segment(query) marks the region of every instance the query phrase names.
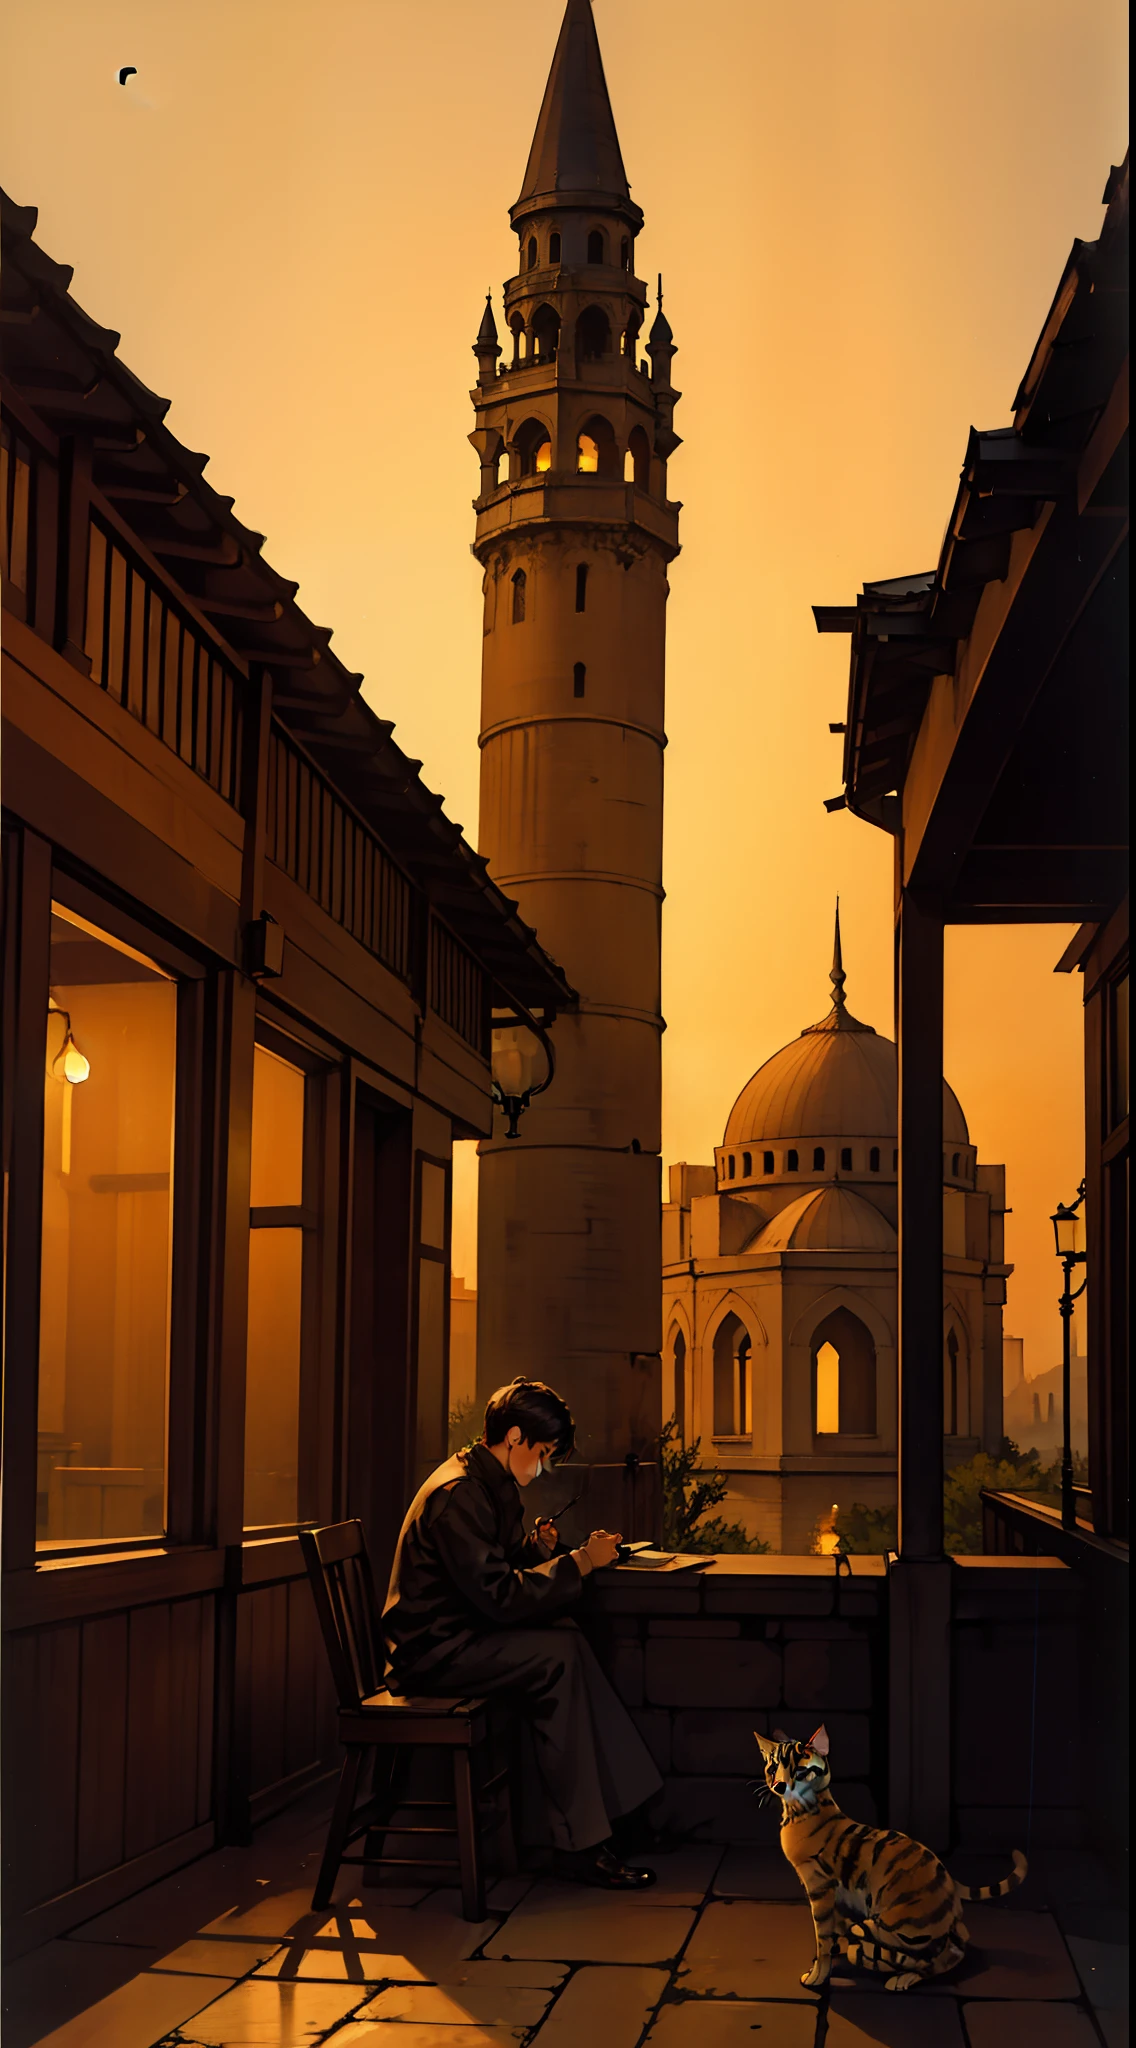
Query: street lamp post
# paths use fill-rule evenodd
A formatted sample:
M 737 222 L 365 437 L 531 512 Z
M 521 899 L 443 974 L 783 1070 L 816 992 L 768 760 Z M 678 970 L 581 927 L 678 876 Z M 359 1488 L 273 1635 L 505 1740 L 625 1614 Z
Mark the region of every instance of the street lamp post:
M 519 1135 L 519 1120 L 535 1096 L 549 1087 L 555 1075 L 555 1056 L 552 1043 L 543 1025 L 525 1012 L 514 1010 L 506 1014 L 496 1013 L 491 1020 L 491 1091 L 494 1104 L 501 1109 L 506 1119 L 505 1138 L 514 1141 Z
M 1072 1530 L 1076 1525 L 1071 1435 L 1071 1328 L 1074 1303 L 1085 1290 L 1087 1279 L 1074 1292 L 1071 1282 L 1074 1267 L 1085 1262 L 1086 1254 L 1083 1248 L 1083 1219 L 1079 1212 L 1085 1197 L 1085 1183 L 1083 1180 L 1072 1205 L 1060 1204 L 1051 1219 L 1054 1230 L 1056 1252 L 1063 1264 L 1064 1284 L 1059 1306 L 1063 1329 L 1062 1383 L 1063 1405 L 1063 1445 L 1061 1475 L 1061 1512 L 1063 1529 Z

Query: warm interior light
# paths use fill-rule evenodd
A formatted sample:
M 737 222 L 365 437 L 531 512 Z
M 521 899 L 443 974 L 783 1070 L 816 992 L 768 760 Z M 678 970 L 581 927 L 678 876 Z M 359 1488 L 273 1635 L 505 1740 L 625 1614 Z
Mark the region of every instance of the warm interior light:
M 839 1434 L 839 1353 L 829 1341 L 819 1347 L 816 1358 L 816 1429 L 818 1434 Z
M 578 438 L 578 450 L 577 469 L 578 473 L 597 474 L 599 465 L 599 451 L 597 442 L 591 434 L 581 433 Z
M 535 469 L 537 473 L 547 472 L 551 469 L 552 450 L 550 440 L 544 440 L 537 449 L 535 460 Z
M 77 1085 L 87 1080 L 90 1074 L 90 1062 L 79 1050 L 74 1040 L 69 1013 L 53 1002 L 49 1006 L 49 1014 L 60 1016 L 64 1021 L 65 1027 L 63 1041 L 57 1054 L 52 1062 L 51 1071 L 55 1079 Z
M 86 1080 L 90 1073 L 90 1062 L 77 1048 L 69 1031 L 63 1050 L 55 1064 L 58 1068 L 61 1059 L 63 1077 L 72 1084 L 78 1084 Z

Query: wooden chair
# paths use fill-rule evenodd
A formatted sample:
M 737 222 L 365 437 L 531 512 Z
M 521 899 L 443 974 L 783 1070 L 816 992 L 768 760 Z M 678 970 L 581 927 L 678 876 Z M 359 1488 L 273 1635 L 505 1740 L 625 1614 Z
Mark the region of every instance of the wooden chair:
M 346 1753 L 313 1901 L 314 1910 L 329 1906 L 340 1865 L 457 1868 L 465 1919 L 481 1920 L 485 1911 L 484 1878 L 477 1833 L 478 1813 L 472 1766 L 475 1753 L 486 1748 L 489 1731 L 488 1702 L 478 1698 L 404 1697 L 390 1692 L 383 1682 L 385 1654 L 378 1603 L 362 1523 L 355 1520 L 298 1532 L 339 1701 L 338 1734 Z M 401 1795 L 413 1749 L 442 1746 L 452 1751 L 453 1801 L 405 1799 Z M 384 1841 L 390 1831 L 400 1836 L 457 1835 L 457 1857 L 397 1857 L 376 1853 L 371 1841 L 362 1856 L 344 1853 L 363 1834 Z M 454 1814 L 452 1824 L 391 1825 L 398 1807 Z M 509 1822 L 509 1766 L 479 1786 L 479 1797 L 504 1788 L 505 1820 Z M 368 1754 L 374 1766 L 371 1797 L 357 1806 L 360 1775 Z M 380 1751 L 388 1752 L 386 1781 L 376 1790 Z

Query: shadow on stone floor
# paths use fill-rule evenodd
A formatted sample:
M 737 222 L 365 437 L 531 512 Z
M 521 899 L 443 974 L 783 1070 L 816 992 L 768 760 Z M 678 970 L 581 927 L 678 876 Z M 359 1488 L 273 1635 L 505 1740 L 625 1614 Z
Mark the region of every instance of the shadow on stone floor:
M 954 1980 L 900 1997 L 883 1992 L 878 1981 L 840 1979 L 819 1998 L 799 1983 L 812 1954 L 808 1908 L 777 1850 L 694 1842 L 655 1858 L 660 1884 L 645 1894 L 615 1897 L 529 1875 L 501 1879 L 490 1890 L 484 1922 L 465 1923 L 455 1891 L 443 1886 L 380 1886 L 360 1893 L 346 1874 L 331 1910 L 316 1914 L 309 1907 L 328 1805 L 321 1791 L 259 1830 L 253 1847 L 210 1855 L 9 1967 L 4 1988 L 4 2048 L 330 2048 L 744 2048 L 833 2048 L 1091 2048 L 1127 2042 L 1127 1958 L 1120 1907 L 1104 1867 L 1083 1851 L 1038 1856 L 1023 1891 L 1005 1904 L 968 1908 L 974 1946 Z M 991 1875 L 989 1859 L 953 1863 L 969 1882 Z

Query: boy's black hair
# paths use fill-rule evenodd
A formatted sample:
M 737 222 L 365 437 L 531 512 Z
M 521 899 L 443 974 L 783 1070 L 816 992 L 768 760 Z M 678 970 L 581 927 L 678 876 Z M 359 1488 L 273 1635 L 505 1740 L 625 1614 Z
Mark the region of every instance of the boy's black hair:
M 543 1382 L 518 1377 L 512 1382 L 496 1390 L 486 1406 L 484 1426 L 485 1442 L 490 1445 L 502 1442 L 511 1428 L 518 1427 L 526 1444 L 546 1442 L 556 1445 L 554 1454 L 559 1461 L 565 1458 L 575 1449 L 575 1429 L 573 1417 L 565 1401 Z

